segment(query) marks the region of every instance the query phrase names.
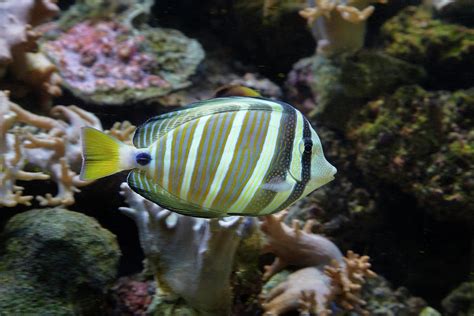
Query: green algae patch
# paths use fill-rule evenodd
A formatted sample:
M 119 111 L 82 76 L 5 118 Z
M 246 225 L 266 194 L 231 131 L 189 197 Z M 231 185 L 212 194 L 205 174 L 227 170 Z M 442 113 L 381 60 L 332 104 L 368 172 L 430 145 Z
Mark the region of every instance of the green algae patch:
M 413 7 L 408 7 L 386 22 L 382 27 L 381 32 L 384 43 L 384 51 L 390 55 L 412 63 L 423 65 L 427 70 L 432 85 L 448 88 L 469 87 L 474 61 L 472 55 L 474 51 L 474 29 L 460 25 L 447 23 L 433 18 L 432 13 L 428 9 Z
M 425 75 L 424 70 L 420 67 L 379 52 L 362 51 L 354 55 L 337 57 L 329 59 L 321 56 L 314 57 L 312 65 L 314 77 L 312 80 L 311 89 L 317 100 L 317 106 L 313 117 L 328 126 L 341 130 L 345 130 L 347 122 L 360 108 L 364 104 L 370 100 L 385 93 L 392 93 L 398 86 L 418 83 L 424 79 Z
M 108 286 L 116 276 L 120 252 L 114 235 L 100 226 L 96 220 L 82 214 L 57 208 L 51 209 L 32 210 L 14 216 L 6 225 L 0 239 L 0 310 L 8 314 L 31 314 L 54 315 L 95 314 L 99 313 L 104 303 L 104 295 Z
M 357 144 L 357 165 L 373 183 L 381 182 L 397 185 L 400 189 L 414 196 L 422 207 L 439 219 L 448 220 L 474 220 L 474 134 L 472 130 L 474 123 L 474 89 L 457 91 L 452 93 L 443 91 L 435 92 L 428 92 L 417 86 L 400 87 L 392 96 L 377 100 L 366 105 L 359 115 L 351 121 L 349 136 Z

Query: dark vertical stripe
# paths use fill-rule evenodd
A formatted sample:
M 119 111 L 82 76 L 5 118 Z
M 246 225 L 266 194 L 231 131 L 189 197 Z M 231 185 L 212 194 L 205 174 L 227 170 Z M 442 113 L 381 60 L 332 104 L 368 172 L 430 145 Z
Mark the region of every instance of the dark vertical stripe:
M 296 110 L 292 107 L 284 103 L 279 103 L 282 107 L 283 111 L 280 124 L 279 134 L 277 138 L 277 144 L 275 147 L 275 154 L 270 164 L 270 166 L 264 178 L 263 183 L 267 183 L 272 179 L 276 178 L 281 179 L 285 179 L 291 164 L 293 147 L 297 120 Z M 245 213 L 256 213 L 262 210 L 271 203 L 277 193 L 273 191 L 263 189 L 259 189 L 250 203 L 247 205 Z
M 311 175 L 311 164 L 312 152 L 303 152 L 301 159 L 301 164 L 302 168 L 301 173 L 301 181 L 297 182 L 292 192 L 288 198 L 278 209 L 284 209 L 299 199 L 300 199 L 306 187 L 306 186 L 310 179 Z M 303 117 L 304 122 L 303 137 L 305 139 L 311 139 L 311 131 L 309 122 Z

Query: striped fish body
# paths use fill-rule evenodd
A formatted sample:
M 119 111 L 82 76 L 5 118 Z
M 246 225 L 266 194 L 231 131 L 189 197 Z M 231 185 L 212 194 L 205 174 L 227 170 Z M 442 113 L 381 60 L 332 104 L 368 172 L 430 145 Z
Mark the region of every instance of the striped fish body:
M 229 215 L 242 215 L 259 216 L 273 213 L 283 209 L 332 179 L 336 169 L 325 160 L 317 134 L 303 115 L 288 104 L 259 98 L 239 97 L 215 99 L 199 102 L 183 110 L 165 114 L 149 120 L 137 130 L 134 136 L 134 145 L 138 148 L 133 154 L 140 152 L 147 152 L 152 159 L 145 165 L 136 167 L 129 175 L 128 182 L 132 189 L 143 196 L 164 207 L 186 215 L 205 217 L 219 217 Z

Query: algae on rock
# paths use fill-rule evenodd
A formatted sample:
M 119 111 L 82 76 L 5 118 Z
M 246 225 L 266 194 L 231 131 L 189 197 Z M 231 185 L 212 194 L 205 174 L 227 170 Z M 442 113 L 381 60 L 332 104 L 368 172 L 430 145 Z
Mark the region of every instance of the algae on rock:
M 17 215 L 10 219 L 0 237 L 0 311 L 5 314 L 66 315 L 88 314 L 93 315 L 101 312 L 107 287 L 116 277 L 120 252 L 114 235 L 100 226 L 96 220 L 82 214 L 58 208 L 31 210 Z
M 316 119 L 326 125 L 343 131 L 347 122 L 351 117 L 364 103 L 377 96 L 394 91 L 399 85 L 419 83 L 424 77 L 424 71 L 419 67 L 378 52 L 362 51 L 354 55 L 335 57 L 331 59 L 316 55 L 312 61 L 313 75 L 311 89 L 316 98 L 317 105 L 313 114 Z
M 447 315 L 465 316 L 474 315 L 474 280 L 469 282 L 465 282 L 451 292 L 442 302 L 443 307 Z
M 474 29 L 455 24 L 450 24 L 434 18 L 430 11 L 420 7 L 408 7 L 386 22 L 382 27 L 381 32 L 384 43 L 384 51 L 388 54 L 406 61 L 424 66 L 429 76 L 430 84 L 443 89 L 460 88 L 468 88 L 472 83 L 472 69 L 474 69 L 474 60 L 472 56 L 474 49 Z
M 349 135 L 356 143 L 358 152 L 357 165 L 371 180 L 396 185 L 403 191 L 413 195 L 421 206 L 438 219 L 474 221 L 474 134 L 472 130 L 474 123 L 474 89 L 451 92 L 428 92 L 417 86 L 408 86 L 398 89 L 392 96 L 373 101 L 366 105 L 357 118 L 352 120 Z

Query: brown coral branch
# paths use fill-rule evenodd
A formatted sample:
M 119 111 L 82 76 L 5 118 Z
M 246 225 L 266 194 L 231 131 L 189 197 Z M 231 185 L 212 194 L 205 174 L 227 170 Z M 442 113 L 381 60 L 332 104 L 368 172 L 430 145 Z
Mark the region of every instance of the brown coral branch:
M 23 123 L 32 125 L 46 130 L 50 130 L 54 128 L 60 128 L 64 126 L 58 121 L 54 119 L 47 117 L 34 114 L 22 108 L 18 105 L 12 102 L 10 102 L 9 106 L 11 111 L 13 111 L 17 116 L 17 121 Z
M 260 227 L 267 239 L 267 243 L 263 248 L 264 252 L 273 252 L 277 257 L 274 263 L 270 266 L 265 267 L 264 281 L 288 265 L 305 266 L 319 266 L 329 264 L 333 259 L 342 262 L 342 255 L 336 245 L 324 237 L 311 233 L 311 228 L 315 221 L 306 222 L 302 231 L 298 222 L 293 222 L 292 229 L 283 222 L 285 214 L 265 216 Z
M 131 142 L 131 140 L 132 136 L 136 129 L 136 126 L 132 125 L 129 121 L 126 121 L 122 122 L 115 122 L 110 130 L 107 130 L 106 133 L 114 137 L 123 142 Z
M 367 311 L 362 308 L 367 303 L 362 299 L 360 297 L 360 291 L 363 283 L 365 283 L 365 279 L 374 277 L 377 275 L 370 269 L 369 256 L 361 256 L 349 250 L 344 260 L 344 265 L 334 261 L 324 269 L 326 275 L 330 277 L 333 288 L 332 296 L 335 302 L 346 310 L 354 310 L 364 315 L 367 315 Z

